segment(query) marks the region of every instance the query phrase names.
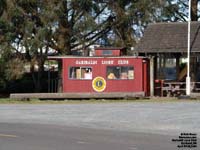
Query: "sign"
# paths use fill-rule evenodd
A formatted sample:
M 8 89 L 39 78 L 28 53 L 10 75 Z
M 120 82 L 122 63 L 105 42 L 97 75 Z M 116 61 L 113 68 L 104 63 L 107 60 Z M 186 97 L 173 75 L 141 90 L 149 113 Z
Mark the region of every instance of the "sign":
M 96 65 L 97 64 L 97 60 L 76 60 L 75 64 L 82 65 Z
M 103 61 L 99 62 L 96 60 L 76 60 L 75 63 L 77 65 L 95 65 L 99 64 L 106 65 L 114 65 L 112 64 L 121 65 L 128 65 L 129 64 L 129 60 L 125 59 L 113 60 L 114 59 L 110 60 L 112 59 L 106 60 L 108 59 L 104 60 L 101 60 Z
M 102 77 L 97 77 L 93 79 L 92 84 L 93 89 L 97 92 L 101 92 L 105 90 L 106 86 L 106 82 L 104 78 Z

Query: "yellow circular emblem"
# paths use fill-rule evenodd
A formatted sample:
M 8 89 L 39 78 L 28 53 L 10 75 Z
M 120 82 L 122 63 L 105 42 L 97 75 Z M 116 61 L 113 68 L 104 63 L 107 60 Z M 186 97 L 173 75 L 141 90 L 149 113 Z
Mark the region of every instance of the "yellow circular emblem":
M 104 91 L 106 87 L 106 82 L 104 78 L 102 77 L 97 77 L 95 78 L 94 78 L 92 82 L 92 86 L 95 91 L 100 92 Z

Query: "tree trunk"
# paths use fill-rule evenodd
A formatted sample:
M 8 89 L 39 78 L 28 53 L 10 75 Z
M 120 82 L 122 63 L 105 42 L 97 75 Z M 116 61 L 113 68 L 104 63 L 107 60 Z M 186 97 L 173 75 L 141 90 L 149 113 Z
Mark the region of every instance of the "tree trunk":
M 34 62 L 30 61 L 30 70 L 33 82 L 34 86 L 35 87 L 34 92 L 36 92 L 37 82 L 36 76 L 35 75 Z
M 63 85 L 62 80 L 63 82 L 62 75 L 62 60 L 58 60 L 58 72 L 57 85 L 57 92 L 59 93 L 63 92 Z
M 57 87 L 57 92 L 63 92 L 63 88 L 61 87 L 63 87 L 62 82 L 63 82 L 62 75 L 62 68 L 63 70 L 62 66 L 62 62 L 60 59 L 58 62 L 58 80 L 57 84 L 58 82 Z M 71 55 L 71 47 L 70 49 L 71 46 L 69 41 L 66 41 L 64 45 L 65 45 L 63 48 L 62 53 L 59 54 L 61 55 Z
M 67 21 L 65 20 L 60 20 L 59 23 L 59 32 L 58 41 L 59 55 L 71 55 L 71 35 L 72 31 L 71 27 Z M 62 85 L 62 80 L 63 82 L 62 75 L 62 61 L 59 60 L 58 63 L 58 73 L 57 88 L 57 92 L 63 92 Z
M 198 21 L 198 0 L 192 0 L 191 3 L 191 21 Z
M 37 79 L 36 90 L 35 88 L 36 92 L 42 92 L 42 84 L 44 80 L 43 78 L 44 72 L 44 62 L 43 58 L 39 58 L 38 61 L 38 66 Z

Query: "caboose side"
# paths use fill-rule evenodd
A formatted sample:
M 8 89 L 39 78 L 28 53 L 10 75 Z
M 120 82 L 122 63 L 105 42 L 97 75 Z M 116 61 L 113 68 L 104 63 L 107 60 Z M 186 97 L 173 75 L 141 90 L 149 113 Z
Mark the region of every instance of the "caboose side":
M 112 95 L 121 94 L 131 96 L 149 96 L 149 59 L 142 57 L 129 56 L 125 56 L 126 52 L 124 48 L 103 48 L 99 47 L 101 48 L 96 48 L 95 52 L 95 56 L 91 57 L 69 56 L 62 56 L 48 57 L 51 59 L 58 59 L 62 61 L 62 87 L 63 93 L 72 93 L 93 95 L 98 94 L 108 94 Z
M 77 57 L 70 57 L 64 56 L 59 58 L 62 59 L 63 65 L 62 79 L 63 83 L 63 93 L 103 93 L 116 93 L 114 92 L 123 93 L 140 93 L 141 96 L 148 95 L 148 72 L 147 74 L 148 68 L 148 60 L 143 58 L 135 57 Z

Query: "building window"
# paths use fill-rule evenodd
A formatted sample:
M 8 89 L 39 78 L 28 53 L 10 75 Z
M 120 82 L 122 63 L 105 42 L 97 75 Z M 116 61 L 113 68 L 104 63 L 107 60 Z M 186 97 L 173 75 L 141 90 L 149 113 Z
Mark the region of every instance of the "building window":
M 107 79 L 120 79 L 124 80 L 129 79 L 134 79 L 134 67 L 130 66 L 107 66 L 106 75 L 107 73 Z
M 88 80 L 92 79 L 92 68 L 90 67 L 70 67 L 69 72 L 69 78 L 72 79 L 84 79 Z
M 111 50 L 102 50 L 102 55 L 112 55 L 113 53 L 113 51 Z

